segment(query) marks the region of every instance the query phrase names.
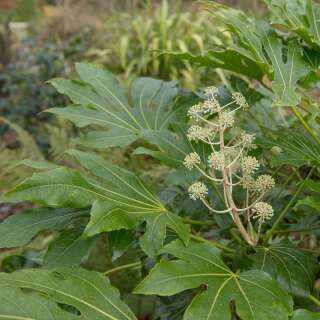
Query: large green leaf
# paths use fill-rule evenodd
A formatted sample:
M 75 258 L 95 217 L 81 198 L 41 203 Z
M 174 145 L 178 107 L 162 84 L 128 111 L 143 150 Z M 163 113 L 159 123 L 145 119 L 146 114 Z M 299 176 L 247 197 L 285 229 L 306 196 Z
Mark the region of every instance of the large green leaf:
M 268 6 L 268 8 L 271 14 L 272 23 L 284 26 L 289 30 L 294 32 L 298 34 L 306 43 L 316 50 L 320 50 L 320 5 L 312 0 L 265 0 Z
M 25 245 L 42 230 L 60 230 L 71 224 L 70 223 L 75 219 L 83 215 L 88 214 L 88 211 L 80 210 L 82 211 L 71 209 L 58 209 L 42 208 L 40 209 L 34 209 L 9 217 L 0 224 L 0 247 L 16 247 Z
M 64 310 L 54 302 L 43 296 L 35 293 L 26 293 L 20 289 L 9 287 L 0 286 L 0 319 L 5 320 L 73 320 L 82 319 L 77 316 L 73 315 L 69 312 Z
M 313 287 L 316 275 L 319 270 L 317 259 L 310 255 L 300 250 L 288 241 L 284 241 L 277 244 L 274 244 L 269 247 L 256 247 L 256 253 L 253 257 L 254 263 L 252 268 L 267 272 L 281 284 L 286 291 L 288 291 L 297 296 L 308 297 Z
M 172 103 L 178 92 L 177 86 L 176 82 L 166 82 L 150 78 L 139 78 L 133 82 L 131 92 L 131 104 L 129 102 L 114 76 L 107 71 L 88 64 L 80 63 L 76 65 L 76 69 L 80 77 L 81 81 L 58 79 L 52 80 L 52 84 L 59 92 L 68 96 L 74 104 L 64 108 L 52 108 L 47 111 L 63 116 L 73 122 L 79 127 L 84 127 L 90 125 L 96 125 L 97 129 L 78 139 L 78 143 L 91 147 L 102 148 L 113 146 L 126 146 L 138 139 L 142 129 L 158 129 L 167 128 L 171 122 L 176 121 L 181 115 L 179 111 L 181 107 L 173 108 Z
M 202 56 L 194 56 L 184 53 L 173 53 L 179 57 L 197 63 L 215 68 L 220 68 L 228 70 L 260 80 L 266 75 L 272 82 L 272 88 L 275 95 L 275 105 L 280 106 L 294 106 L 300 102 L 300 96 L 296 90 L 298 81 L 302 79 L 309 73 L 310 69 L 309 63 L 304 60 L 301 47 L 296 41 L 290 41 L 288 45 L 284 43 L 282 39 L 267 23 L 250 17 L 241 11 L 208 1 L 208 8 L 215 18 L 224 24 L 230 32 L 234 40 L 231 45 L 226 45 L 218 51 L 210 51 L 206 54 Z
M 7 319 L 46 319 L 44 314 L 41 318 L 31 318 L 32 313 L 37 314 L 35 308 L 41 311 L 41 302 L 48 299 L 56 304 L 46 302 L 47 310 L 45 314 L 54 314 L 57 310 L 57 303 L 68 305 L 73 307 L 80 311 L 80 315 L 75 318 L 82 320 L 88 319 L 101 320 L 131 320 L 136 319 L 131 310 L 120 300 L 118 291 L 111 286 L 107 278 L 101 274 L 80 269 L 72 268 L 60 268 L 52 271 L 36 270 L 26 270 L 9 274 L 4 273 L 0 273 L 0 295 L 7 290 L 6 287 L 12 287 L 29 289 L 45 295 L 43 297 L 39 297 L 32 295 L 27 291 L 21 291 L 17 297 L 20 303 L 15 305 L 16 309 L 11 311 L 19 314 L 20 310 L 27 310 L 24 314 L 24 318 L 4 318 Z M 76 319 L 73 317 L 64 317 L 64 313 L 61 310 L 59 319 Z M 0 311 L 3 307 L 2 299 Z M 37 300 L 38 305 L 34 304 Z
M 249 58 L 245 55 L 232 48 L 222 48 L 215 50 L 208 50 L 205 54 L 199 55 L 195 55 L 188 52 L 172 52 L 168 51 L 164 53 L 175 57 L 182 60 L 186 60 L 197 65 L 202 66 L 209 67 L 214 69 L 219 68 L 233 72 L 238 74 L 242 74 L 251 78 L 259 80 L 263 80 L 262 79 L 265 73 L 262 70 L 260 65 L 255 61 Z
M 72 207 L 80 208 L 92 205 L 91 219 L 85 231 L 85 235 L 92 236 L 98 233 L 115 230 L 133 228 L 141 221 L 147 220 L 147 231 L 146 236 L 152 235 L 151 240 L 144 248 L 148 254 L 155 251 L 162 246 L 165 236 L 164 232 L 161 239 L 158 233 L 153 232 L 153 221 L 159 221 L 161 226 L 166 226 L 176 231 L 186 244 L 189 238 L 189 227 L 183 223 L 179 217 L 169 213 L 160 201 L 140 179 L 132 173 L 116 166 L 98 156 L 80 151 L 69 151 L 88 172 L 88 177 L 75 170 L 67 168 L 58 168 L 45 172 L 35 174 L 31 177 L 6 194 L 7 199 L 31 201 L 49 206 Z
M 299 80 L 305 77 L 309 73 L 310 69 L 309 65 L 304 61 L 299 43 L 294 41 L 290 41 L 288 46 L 284 46 L 280 38 L 273 32 L 268 31 L 264 28 L 260 28 L 263 35 L 263 45 L 270 60 L 273 71 L 273 77 L 272 88 L 276 98 L 274 104 L 278 106 L 296 106 L 300 101 L 300 96 L 296 89 Z
M 63 231 L 59 237 L 49 244 L 48 251 L 47 251 L 44 262 L 44 267 L 49 268 L 63 267 L 70 266 L 76 266 L 86 261 L 92 248 L 95 245 L 97 238 L 95 237 L 84 239 L 81 237 L 82 233 L 82 228 L 77 228 Z
M 280 288 L 276 281 L 262 271 L 247 271 L 240 273 L 233 273 L 225 264 L 220 257 L 219 252 L 209 244 L 201 244 L 192 242 L 186 247 L 179 240 L 166 246 L 161 252 L 175 256 L 179 260 L 169 261 L 162 261 L 153 268 L 150 273 L 138 286 L 135 290 L 136 293 L 145 294 L 172 295 L 188 289 L 196 288 L 206 284 L 206 290 L 195 297 L 187 309 L 184 316 L 184 320 L 200 320 L 231 319 L 231 312 L 230 305 L 231 301 L 235 301 L 236 312 L 241 319 L 252 320 L 262 319 L 269 320 L 287 320 L 292 311 L 292 301 L 288 294 Z
M 292 320 L 319 320 L 320 318 L 320 313 L 313 313 L 307 310 L 300 309 L 295 311 L 294 310 L 294 314 Z

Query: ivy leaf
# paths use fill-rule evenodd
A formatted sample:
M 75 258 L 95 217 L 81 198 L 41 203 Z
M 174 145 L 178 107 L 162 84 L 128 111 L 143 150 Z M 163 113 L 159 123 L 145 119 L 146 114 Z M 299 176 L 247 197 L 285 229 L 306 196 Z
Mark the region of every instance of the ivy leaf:
M 292 300 L 288 294 L 279 287 L 275 280 L 263 272 L 259 271 L 247 271 L 240 273 L 234 273 L 225 265 L 216 249 L 208 244 L 201 244 L 192 242 L 186 247 L 179 241 L 175 241 L 166 246 L 161 252 L 175 256 L 178 260 L 168 261 L 162 261 L 153 268 L 150 273 L 136 288 L 135 292 L 141 294 L 173 295 L 185 290 L 206 285 L 206 290 L 195 297 L 187 309 L 184 316 L 184 320 L 203 319 L 210 320 L 231 318 L 230 302 L 234 300 L 237 314 L 241 319 L 252 320 L 256 319 L 277 320 L 287 320 L 292 311 Z
M 41 231 L 46 230 L 60 230 L 71 224 L 70 223 L 75 219 L 88 213 L 88 210 L 60 209 L 40 208 L 42 209 L 34 209 L 8 217 L 0 225 L 0 247 L 16 247 L 25 245 L 35 236 Z
M 91 147 L 99 148 L 103 148 L 115 146 L 126 146 L 138 139 L 142 129 L 158 129 L 167 128 L 171 122 L 176 121 L 179 117 L 180 108 L 173 108 L 172 103 L 178 93 L 177 82 L 166 82 L 150 78 L 140 78 L 134 81 L 132 85 L 131 94 L 132 106 L 129 102 L 123 91 L 120 87 L 116 78 L 109 72 L 89 64 L 77 63 L 76 69 L 82 81 L 56 79 L 51 81 L 52 85 L 61 93 L 67 95 L 71 99 L 74 104 L 64 108 L 53 108 L 48 110 L 49 112 L 60 115 L 68 119 L 79 127 L 94 125 L 98 126 L 97 130 L 91 131 L 86 135 L 77 140 L 78 143 Z
M 34 293 L 26 293 L 19 289 L 10 287 L 6 287 L 0 286 L 0 297 L 1 301 L 0 310 L 0 318 L 5 320 L 18 319 L 47 320 L 73 320 L 82 319 L 77 316 L 73 315 L 69 312 L 65 311 L 59 306 L 44 296 Z
M 9 274 L 5 273 L 0 273 L 0 284 L 1 288 L 0 292 L 2 293 L 2 288 L 7 291 L 6 287 L 25 288 L 40 293 L 45 296 L 36 297 L 35 295 L 30 296 L 30 292 L 26 291 L 21 291 L 17 297 L 21 303 L 17 309 L 25 309 L 29 315 L 33 310 L 34 306 L 30 302 L 32 296 L 38 303 L 37 308 L 41 309 L 41 302 L 45 299 L 52 301 L 52 303 L 47 303 L 48 309 L 45 314 L 53 313 L 57 308 L 57 303 L 69 305 L 79 310 L 81 314 L 75 318 L 70 316 L 70 319 L 83 319 L 107 320 L 111 319 L 120 320 L 132 320 L 136 319 L 131 310 L 120 300 L 118 291 L 110 285 L 109 280 L 104 276 L 96 272 L 87 271 L 79 268 L 60 268 L 52 271 L 40 270 L 26 270 Z M 63 317 L 63 312 L 61 312 L 62 317 L 59 319 L 69 319 Z M 44 319 L 43 316 L 38 319 Z
M 300 250 L 288 241 L 284 241 L 277 244 L 274 244 L 269 247 L 257 247 L 255 255 L 253 257 L 254 263 L 253 268 L 263 271 L 269 274 L 278 281 L 285 290 L 296 296 L 305 297 L 309 296 L 313 286 L 316 275 L 319 269 L 317 259 L 310 255 Z
M 82 232 L 82 228 L 77 228 L 64 231 L 58 238 L 51 242 L 48 248 L 45 258 L 44 263 L 44 267 L 49 268 L 63 267 L 72 266 L 76 266 L 86 261 L 91 250 L 95 244 L 98 238 L 94 237 L 87 239 L 83 239 L 81 236 Z
M 292 320 L 316 320 L 320 319 L 320 313 L 313 313 L 307 310 L 299 309 L 300 310 L 295 310 L 293 316 Z

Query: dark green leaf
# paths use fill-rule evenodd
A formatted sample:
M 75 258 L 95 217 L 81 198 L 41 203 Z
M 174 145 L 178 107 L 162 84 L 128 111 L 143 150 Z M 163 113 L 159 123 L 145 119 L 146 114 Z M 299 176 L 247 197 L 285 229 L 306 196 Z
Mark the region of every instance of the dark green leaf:
M 314 281 L 319 268 L 316 258 L 300 250 L 288 241 L 284 241 L 277 244 L 274 244 L 269 247 L 256 247 L 256 253 L 253 257 L 254 261 L 253 268 L 266 272 L 278 281 L 285 290 L 297 296 L 304 297 L 308 297 L 313 287 Z
M 0 284 L 1 288 L 0 292 L 2 293 L 2 288 L 6 286 L 29 289 L 46 295 L 47 298 L 53 302 L 59 303 L 71 306 L 80 311 L 81 315 L 75 319 L 83 320 L 88 319 L 101 320 L 131 320 L 136 319 L 130 309 L 120 300 L 118 291 L 110 285 L 109 280 L 104 276 L 96 272 L 92 272 L 77 268 L 60 268 L 53 271 L 35 270 L 26 270 L 9 274 L 0 273 Z M 17 309 L 21 308 L 27 310 L 27 315 L 32 313 L 34 308 L 41 310 L 41 303 L 44 298 L 34 298 L 34 302 L 38 301 L 37 305 L 33 306 L 29 303 L 30 292 L 26 291 L 20 291 L 19 299 L 22 294 L 26 299 L 20 299 L 21 305 L 16 306 Z M 57 305 L 47 303 L 49 308 L 44 314 L 52 313 L 57 309 Z M 62 317 L 59 319 L 70 319 L 63 317 L 64 312 L 61 312 Z M 40 319 L 45 319 L 43 315 Z M 69 318 L 74 320 L 74 317 Z
M 58 79 L 52 81 L 53 86 L 61 93 L 69 96 L 74 104 L 65 108 L 53 108 L 48 110 L 49 112 L 63 116 L 73 122 L 79 127 L 84 127 L 90 125 L 95 125 L 100 128 L 96 131 L 92 131 L 87 135 L 76 140 L 80 144 L 97 148 L 103 148 L 115 146 L 125 146 L 130 144 L 139 138 L 140 131 L 144 129 L 159 129 L 166 128 L 173 122 L 177 121 L 181 116 L 180 110 L 183 105 L 176 108 L 172 107 L 172 102 L 177 95 L 178 91 L 176 82 L 166 82 L 150 78 L 139 78 L 132 83 L 131 94 L 132 106 L 129 102 L 119 85 L 117 80 L 110 72 L 88 64 L 78 63 L 76 68 L 82 82 Z
M 44 262 L 44 268 L 51 268 L 71 266 L 76 266 L 86 261 L 91 250 L 96 242 L 97 238 L 93 238 L 85 239 L 81 238 L 82 228 L 78 229 L 73 229 L 64 231 L 57 239 L 50 243 Z
M 22 246 L 26 244 L 42 230 L 59 230 L 64 228 L 70 224 L 72 220 L 88 212 L 71 209 L 54 209 L 44 208 L 42 209 L 34 209 L 8 217 L 4 222 L 0 223 L 0 247 L 13 247 Z
M 293 316 L 292 320 L 319 320 L 320 318 L 320 313 L 313 313 L 309 311 L 301 309 L 297 310 L 295 310 Z
M 113 261 L 120 257 L 127 251 L 133 240 L 134 239 L 133 232 L 129 230 L 122 229 L 120 230 L 108 232 L 108 248 L 111 254 L 112 260 Z
M 78 320 L 83 319 L 64 310 L 54 302 L 49 300 L 47 297 L 34 293 L 27 293 L 19 289 L 10 287 L 6 287 L 0 286 L 0 298 L 1 302 L 0 307 L 0 319 L 7 320 Z
M 270 320 L 287 320 L 292 311 L 292 301 L 288 294 L 280 288 L 276 282 L 263 272 L 259 271 L 248 271 L 241 273 L 233 273 L 224 263 L 221 259 L 217 250 L 209 244 L 201 244 L 192 242 L 186 247 L 179 241 L 170 243 L 161 252 L 175 256 L 179 260 L 169 261 L 162 261 L 153 268 L 147 278 L 142 281 L 135 290 L 136 293 L 145 294 L 172 295 L 188 289 L 195 288 L 205 285 L 207 289 L 202 293 L 196 296 L 191 303 L 185 313 L 184 320 L 200 320 L 227 319 L 231 318 L 231 314 L 230 305 L 231 301 L 235 301 L 236 311 L 240 319 L 253 320 L 261 319 Z
M 319 20 L 320 14 L 320 6 L 312 0 L 292 0 L 288 1 L 284 0 L 265 0 L 268 6 L 268 8 L 271 14 L 272 23 L 279 24 L 296 33 L 309 45 L 316 50 L 320 50 L 320 24 Z

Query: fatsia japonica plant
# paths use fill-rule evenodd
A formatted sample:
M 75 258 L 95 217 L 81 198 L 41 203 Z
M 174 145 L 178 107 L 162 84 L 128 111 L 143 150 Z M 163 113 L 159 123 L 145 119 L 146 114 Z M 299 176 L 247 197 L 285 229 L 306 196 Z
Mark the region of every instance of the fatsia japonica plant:
M 19 248 L 21 254 L 44 230 L 48 235 L 36 263 L 30 268 L 0 273 L 0 319 L 100 319 L 125 320 L 141 318 L 131 300 L 117 290 L 115 284 L 119 285 L 114 275 L 134 269 L 138 278 L 133 294 L 142 299 L 150 295 L 155 296 L 155 308 L 149 313 L 153 319 L 219 320 L 314 320 L 320 318 L 318 293 L 315 284 L 319 268 L 317 253 L 309 242 L 317 240 L 317 235 L 319 203 L 317 193 L 320 189 L 318 180 L 320 146 L 317 142 L 317 105 L 305 91 L 315 82 L 316 72 L 305 54 L 317 55 L 314 37 L 306 35 L 316 31 L 303 16 L 305 10 L 310 11 L 310 1 L 294 1 L 299 7 L 299 28 L 292 27 L 293 20 L 280 23 L 290 30 L 286 35 L 265 22 L 257 22 L 240 11 L 218 6 L 215 14 L 225 21 L 236 41 L 223 51 L 212 51 L 205 57 L 194 57 L 185 52 L 176 55 L 246 76 L 242 79 L 228 74 L 228 87 L 211 86 L 190 92 L 179 87 L 177 83 L 142 77 L 133 81 L 130 92 L 125 93 L 111 73 L 93 65 L 77 64 L 76 68 L 79 78 L 75 80 L 55 79 L 50 82 L 60 93 L 70 97 L 70 105 L 47 110 L 73 122 L 81 132 L 75 142 L 77 148 L 67 152 L 75 160 L 73 167 L 59 166 L 52 163 L 26 160 L 22 164 L 34 171 L 33 175 L 2 196 L 3 201 L 29 201 L 35 206 L 26 212 L 9 217 L 0 224 L 0 248 Z M 125 149 L 130 160 L 138 158 L 151 163 L 153 179 L 140 179 L 141 169 L 137 174 L 105 159 L 115 147 Z M 104 243 L 105 233 L 115 263 L 115 267 L 100 273 L 85 262 L 100 242 Z M 274 15 L 282 10 L 293 10 L 286 1 L 268 1 L 274 8 Z M 132 253 L 130 263 L 120 264 L 118 258 L 126 254 L 129 246 Z M 160 166 L 160 179 L 155 173 Z M 296 38 L 303 33 L 303 41 Z

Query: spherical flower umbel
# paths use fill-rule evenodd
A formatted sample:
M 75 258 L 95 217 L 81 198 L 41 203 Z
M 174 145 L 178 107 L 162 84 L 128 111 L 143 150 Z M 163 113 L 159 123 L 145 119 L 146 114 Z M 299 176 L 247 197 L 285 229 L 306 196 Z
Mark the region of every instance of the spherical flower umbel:
M 258 170 L 260 165 L 258 161 L 255 157 L 249 156 L 245 156 L 247 157 L 244 157 L 241 164 L 242 170 L 244 175 L 249 175 L 253 174 L 256 170 Z
M 240 137 L 240 139 L 241 143 L 245 145 L 245 146 L 249 146 L 253 143 L 254 139 L 254 135 L 246 133 L 247 132 L 241 132 Z
M 190 170 L 196 166 L 196 165 L 200 164 L 200 156 L 195 152 L 188 154 L 185 158 L 183 163 L 186 168 Z
M 204 199 L 207 194 L 208 194 L 208 190 L 205 184 L 201 182 L 195 182 L 188 188 L 188 192 L 191 199 L 195 200 L 200 199 Z
M 250 109 L 249 108 L 249 106 L 245 98 L 241 93 L 237 92 L 236 92 L 232 94 L 233 99 L 234 99 L 236 104 L 244 110 Z
M 219 117 L 218 121 L 221 128 L 228 128 L 233 126 L 234 122 L 234 118 L 232 113 L 227 111 L 223 111 L 219 116 Z
M 201 127 L 203 126 L 196 125 L 192 125 L 188 130 L 187 136 L 188 140 L 192 141 L 195 140 L 195 141 L 200 140 L 210 140 L 214 131 L 214 128 L 209 126 Z
M 273 178 L 269 175 L 261 175 L 256 179 L 255 186 L 256 192 L 261 194 L 266 192 L 270 190 L 275 186 L 275 182 Z
M 208 163 L 211 168 L 218 170 L 222 170 L 225 164 L 225 157 L 223 153 L 218 151 L 219 152 L 214 152 L 209 155 L 208 159 Z
M 199 120 L 199 116 L 202 116 L 204 110 L 204 106 L 203 103 L 199 103 L 190 107 L 188 111 L 188 116 L 192 119 Z
M 214 98 L 212 99 L 211 99 L 204 101 L 203 106 L 204 108 L 203 112 L 207 114 L 212 114 L 220 111 L 221 109 L 221 107 L 219 101 Z
M 204 89 L 204 91 L 205 95 L 210 98 L 211 97 L 215 97 L 218 93 L 218 88 L 214 86 L 210 86 Z
M 254 218 L 258 218 L 259 219 L 263 222 L 266 220 L 270 219 L 273 215 L 274 212 L 272 206 L 269 204 L 265 202 L 257 202 L 253 207 L 252 209 L 254 213 Z

